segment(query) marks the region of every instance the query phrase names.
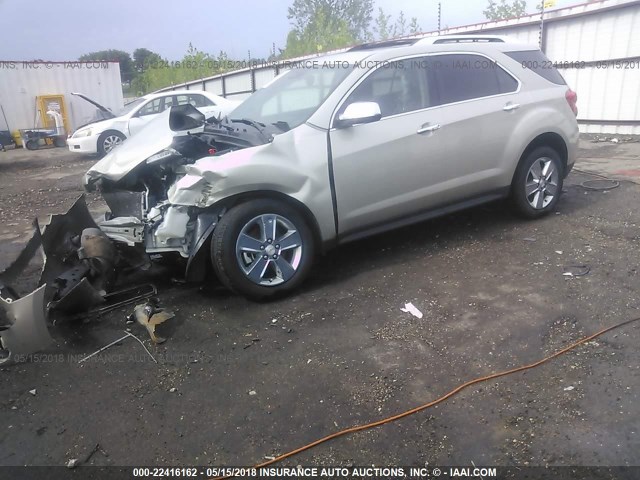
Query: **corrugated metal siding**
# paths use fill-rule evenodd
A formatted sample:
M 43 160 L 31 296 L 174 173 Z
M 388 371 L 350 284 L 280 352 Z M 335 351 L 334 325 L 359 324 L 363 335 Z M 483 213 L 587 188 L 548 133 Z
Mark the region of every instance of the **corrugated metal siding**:
M 560 70 L 570 87 L 578 93 L 580 131 L 587 133 L 624 134 L 640 134 L 640 68 L 637 60 L 640 55 L 640 37 L 635 32 L 640 32 L 640 1 L 611 0 L 591 3 L 545 13 L 545 53 L 550 60 L 556 62 L 601 62 L 596 64 L 587 64 L 581 69 L 564 68 Z M 508 27 L 499 26 L 497 22 L 458 28 L 443 32 L 460 34 L 484 32 L 488 34 L 507 35 L 525 43 L 539 44 L 539 14 L 512 20 L 515 25 Z M 622 65 L 628 68 L 619 68 L 606 62 L 611 59 L 637 59 Z M 537 23 L 528 25 L 522 24 L 532 20 Z M 638 124 L 634 125 L 627 124 L 633 121 Z
M 538 45 L 539 41 L 539 25 L 526 25 L 524 26 L 514 27 L 491 30 L 490 34 L 495 35 L 503 35 L 508 36 L 519 42 L 534 45 Z
M 8 68 L 9 62 L 4 62 L 0 72 L 0 103 L 3 107 L 11 130 L 33 128 L 36 115 L 36 96 L 55 94 L 64 95 L 71 128 L 75 128 L 89 120 L 95 112 L 95 107 L 80 98 L 71 95 L 71 92 L 82 92 L 113 111 L 119 110 L 123 105 L 123 97 L 119 64 L 111 62 L 102 62 L 94 64 L 67 63 L 27 64 L 20 62 L 10 62 L 14 67 Z M 4 119 L 0 119 L 0 129 L 4 129 Z
M 640 32 L 640 6 L 636 6 L 613 10 L 605 11 L 597 15 L 592 15 L 573 18 L 548 24 L 546 31 L 547 40 L 546 45 L 546 54 L 551 60 L 584 61 L 592 61 L 640 56 L 640 38 L 634 32 Z
M 205 86 L 205 90 L 217 95 L 223 95 L 222 83 L 222 79 L 220 78 L 213 78 L 215 79 L 205 80 L 204 84 Z
M 247 71 L 237 74 L 230 74 L 225 77 L 225 83 L 226 95 L 230 96 L 234 94 L 248 92 L 252 91 L 251 75 L 251 71 Z
M 596 61 L 640 57 L 640 0 L 601 0 L 545 12 L 545 52 L 552 61 L 559 62 Z M 580 124 L 581 131 L 591 133 L 640 134 L 640 70 L 635 62 L 625 69 L 588 64 L 584 68 L 576 69 L 562 68 L 561 72 L 569 84 L 578 94 L 579 119 L 585 121 Z M 506 35 L 524 43 L 538 45 L 540 14 L 534 14 L 516 18 L 451 28 L 438 32 L 443 35 L 480 33 Z M 239 92 L 252 90 L 251 77 L 252 71 L 245 69 L 213 77 L 204 81 L 204 88 L 213 93 L 237 99 L 245 98 L 248 94 Z M 260 88 L 276 75 L 276 68 L 266 65 L 253 69 L 254 81 L 253 89 Z M 418 35 L 422 37 L 437 35 L 438 31 Z M 181 85 L 167 88 L 160 91 L 186 87 Z M 203 84 L 201 79 L 187 85 Z
M 257 89 L 261 88 L 276 77 L 276 72 L 275 68 L 266 68 L 268 69 L 255 70 L 255 88 Z

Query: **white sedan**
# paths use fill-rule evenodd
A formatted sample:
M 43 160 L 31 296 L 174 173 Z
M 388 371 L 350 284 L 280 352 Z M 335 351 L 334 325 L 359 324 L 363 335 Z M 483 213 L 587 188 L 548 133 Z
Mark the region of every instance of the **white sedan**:
M 135 134 L 141 129 L 154 117 L 171 106 L 190 104 L 197 108 L 208 118 L 215 115 L 228 115 L 241 102 L 231 100 L 203 91 L 176 90 L 167 92 L 146 95 L 128 104 L 121 110 L 115 114 L 103 106 L 80 93 L 71 93 L 82 98 L 96 106 L 100 111 L 100 115 L 105 119 L 85 125 L 77 129 L 67 140 L 69 150 L 76 153 L 105 155 L 127 138 Z

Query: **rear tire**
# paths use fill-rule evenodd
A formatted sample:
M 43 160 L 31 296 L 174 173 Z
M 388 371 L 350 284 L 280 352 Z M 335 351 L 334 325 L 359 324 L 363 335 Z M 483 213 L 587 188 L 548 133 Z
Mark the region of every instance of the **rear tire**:
M 220 281 L 230 289 L 252 300 L 263 300 L 288 293 L 300 285 L 307 275 L 312 265 L 315 247 L 313 234 L 303 216 L 296 209 L 281 201 L 270 199 L 261 199 L 246 202 L 231 209 L 223 216 L 213 232 L 211 246 L 211 257 L 214 270 Z
M 539 218 L 552 212 L 556 207 L 562 192 L 564 175 L 564 165 L 558 153 L 550 147 L 538 147 L 531 151 L 518 165 L 511 187 L 511 202 L 517 214 L 525 218 L 532 219 Z

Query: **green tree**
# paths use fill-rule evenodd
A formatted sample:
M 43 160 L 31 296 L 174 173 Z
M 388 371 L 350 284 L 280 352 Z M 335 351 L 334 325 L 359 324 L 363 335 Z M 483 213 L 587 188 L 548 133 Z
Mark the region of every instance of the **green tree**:
M 499 0 L 499 2 L 495 0 L 489 0 L 489 4 L 483 13 L 488 20 L 500 20 L 524 15 L 526 10 L 526 0 L 514 0 L 513 3 L 508 3 L 507 0 Z
M 382 8 L 378 8 L 378 14 L 374 21 L 373 34 L 374 39 L 379 40 L 386 40 L 390 38 L 419 33 L 421 30 L 416 17 L 413 16 L 408 26 L 407 24 L 406 17 L 403 11 L 400 12 L 394 23 L 392 20 L 392 15 L 387 15 Z
M 150 65 L 155 64 L 162 60 L 160 55 L 145 48 L 137 48 L 133 53 L 133 60 L 135 69 L 138 73 L 142 73 L 146 67 Z
M 416 17 L 412 17 L 409 26 L 409 34 L 417 34 L 421 32 L 421 28 Z
M 100 61 L 116 61 L 120 63 L 121 82 L 129 84 L 134 80 L 136 73 L 133 61 L 129 53 L 120 50 L 110 49 L 111 50 L 106 50 L 85 54 L 79 57 L 79 61 L 85 62 Z
M 288 11 L 288 17 L 292 24 L 293 28 L 299 36 L 304 34 L 312 23 L 317 22 L 318 18 L 322 18 L 324 26 L 339 29 L 341 34 L 344 27 L 351 37 L 357 41 L 363 41 L 368 37 L 369 27 L 372 19 L 373 5 L 373 0 L 294 0 Z
M 387 15 L 382 8 L 378 7 L 378 14 L 375 20 L 374 28 L 373 28 L 376 40 L 386 40 L 392 36 L 393 32 L 393 28 L 391 25 L 391 15 Z
M 346 20 L 335 18 L 323 9 L 319 9 L 314 15 L 309 18 L 307 23 L 302 30 L 295 28 L 290 31 L 287 37 L 287 43 L 282 55 L 285 59 L 309 54 L 319 53 L 325 51 L 344 47 L 356 43 L 355 39 L 350 31 Z
M 157 62 L 150 63 L 149 59 L 154 57 L 148 57 L 143 72 L 133 81 L 132 88 L 134 94 L 141 95 L 164 87 L 181 84 L 190 81 L 212 76 L 231 69 L 235 66 L 224 51 L 220 51 L 217 56 L 199 50 L 189 42 L 187 51 L 181 60 L 173 62 L 162 58 Z
M 406 35 L 407 27 L 406 23 L 406 19 L 403 11 L 401 10 L 395 24 L 395 35 L 393 36 L 402 36 Z

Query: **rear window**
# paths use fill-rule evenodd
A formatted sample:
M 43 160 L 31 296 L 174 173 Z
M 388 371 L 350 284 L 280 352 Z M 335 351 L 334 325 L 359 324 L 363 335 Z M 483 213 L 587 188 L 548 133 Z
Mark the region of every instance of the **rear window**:
M 521 51 L 505 52 L 505 54 L 520 63 L 522 68 L 529 69 L 552 83 L 560 85 L 566 85 L 565 81 L 552 62 L 539 50 L 531 50 L 529 51 Z

